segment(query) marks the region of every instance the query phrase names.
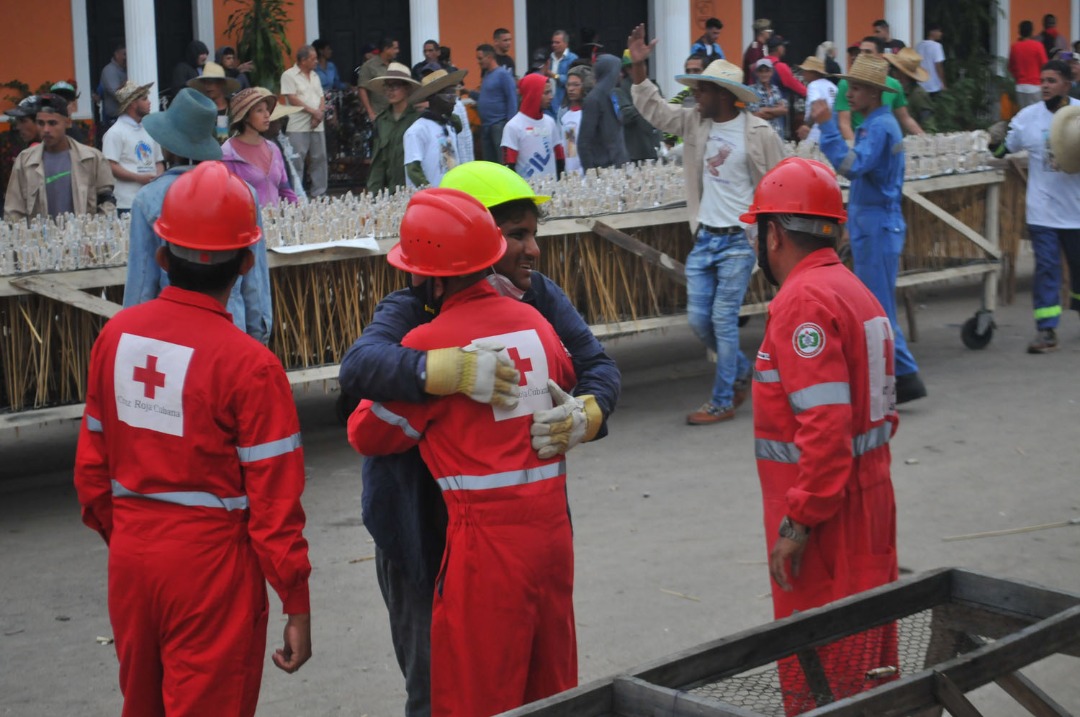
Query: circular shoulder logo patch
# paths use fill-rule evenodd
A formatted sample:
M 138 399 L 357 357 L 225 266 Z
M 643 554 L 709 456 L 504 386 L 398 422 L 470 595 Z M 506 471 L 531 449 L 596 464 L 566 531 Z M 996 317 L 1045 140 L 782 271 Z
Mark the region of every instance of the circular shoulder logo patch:
M 804 323 L 797 327 L 793 335 L 793 347 L 797 354 L 805 358 L 810 358 L 819 354 L 825 348 L 826 338 L 821 327 L 813 323 Z

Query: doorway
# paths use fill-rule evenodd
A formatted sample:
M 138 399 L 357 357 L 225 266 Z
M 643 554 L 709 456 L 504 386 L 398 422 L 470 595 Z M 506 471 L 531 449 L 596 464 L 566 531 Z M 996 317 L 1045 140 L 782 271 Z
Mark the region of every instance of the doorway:
M 561 29 L 571 33 L 570 47 L 581 56 L 582 29 L 591 29 L 598 34 L 598 42 L 604 46 L 602 52 L 621 56 L 626 46 L 626 39 L 637 24 L 648 22 L 648 0 L 595 0 L 588 2 L 575 2 L 557 3 L 534 0 L 527 3 L 528 43 L 530 58 L 526 58 L 526 63 L 518 62 L 519 71 L 523 71 L 534 53 L 543 50 L 545 56 L 550 54 L 551 37 L 554 31 Z
M 814 54 L 818 45 L 828 39 L 836 39 L 827 37 L 828 0 L 754 0 L 754 18 L 769 18 L 776 33 L 782 36 L 790 43 L 787 48 L 785 62 L 792 67 L 801 63 L 807 57 Z M 843 37 L 838 41 L 843 45 Z
M 378 46 L 385 37 L 392 37 L 398 40 L 400 48 L 399 62 L 408 63 L 412 57 L 410 46 L 409 2 L 364 3 L 353 0 L 318 0 L 320 38 L 328 41 L 333 49 L 333 60 L 342 79 L 349 84 L 356 84 L 356 70 L 364 62 L 359 50 L 366 44 Z

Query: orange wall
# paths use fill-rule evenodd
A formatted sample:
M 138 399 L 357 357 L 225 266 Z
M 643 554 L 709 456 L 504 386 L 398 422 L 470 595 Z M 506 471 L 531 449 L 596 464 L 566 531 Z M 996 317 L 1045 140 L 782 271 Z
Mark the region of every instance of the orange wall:
M 1011 0 L 1010 7 L 1010 24 L 1009 35 L 1013 40 L 1018 33 L 1016 29 L 1021 21 L 1028 20 L 1032 21 L 1036 35 L 1042 31 L 1042 19 L 1045 14 L 1054 14 L 1057 19 L 1057 27 L 1060 33 L 1071 41 L 1079 39 L 1070 37 L 1071 18 L 1069 0 Z
M 18 3 L 18 10 L 11 9 L 17 16 L 15 30 L 5 33 L 2 64 L 0 64 L 0 83 L 16 79 L 30 85 L 31 92 L 44 82 L 71 79 L 75 76 L 72 20 L 70 0 L 34 0 L 34 2 Z M 9 90 L 0 90 L 0 112 L 12 105 L 2 98 Z M 27 31 L 32 28 L 48 28 L 47 32 Z
M 466 87 L 473 88 L 479 87 L 480 71 L 477 65 L 475 48 L 480 44 L 492 42 L 491 31 L 501 26 L 514 32 L 514 21 L 513 0 L 442 0 L 439 4 L 439 43 L 452 49 L 451 59 L 456 68 L 469 70 L 464 82 Z M 520 72 L 526 59 L 514 56 Z M 413 56 L 420 57 L 420 48 L 413 48 Z M 513 56 L 515 51 L 512 45 L 510 52 Z
M 742 5 L 740 0 L 693 0 L 690 4 L 690 39 L 688 46 L 697 40 L 704 32 L 705 21 L 712 16 L 721 20 L 724 26 L 721 32 L 719 42 L 727 58 L 739 65 L 743 51 L 752 38 L 744 40 L 742 36 Z
M 306 32 L 303 9 L 303 0 L 294 0 L 291 4 L 286 6 L 286 12 L 291 20 L 286 29 L 286 36 L 292 51 L 292 56 L 285 59 L 284 64 L 286 68 L 291 67 L 295 62 L 295 51 L 306 42 Z M 228 37 L 224 34 L 228 24 L 229 15 L 237 10 L 238 4 L 224 0 L 214 0 L 214 10 L 215 47 L 236 46 L 237 37 Z
M 847 5 L 848 9 L 847 18 L 847 39 L 837 56 L 844 57 L 843 52 L 846 47 L 859 42 L 862 38 L 873 34 L 873 21 L 885 17 L 884 0 L 849 0 Z M 935 0 L 926 0 L 930 2 Z

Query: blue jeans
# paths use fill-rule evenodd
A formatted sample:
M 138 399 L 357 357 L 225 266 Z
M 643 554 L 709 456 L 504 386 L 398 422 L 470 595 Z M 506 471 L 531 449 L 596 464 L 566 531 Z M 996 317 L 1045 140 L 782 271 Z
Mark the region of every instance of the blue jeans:
M 481 131 L 482 152 L 484 160 L 501 164 L 503 163 L 503 154 L 501 146 L 502 135 L 506 122 L 502 121 L 488 125 L 482 126 Z
M 1080 310 L 1080 229 L 1058 229 L 1029 224 L 1028 229 L 1036 261 L 1033 289 L 1034 314 L 1038 330 L 1057 328 L 1061 312 L 1060 289 L 1062 280 L 1061 263 L 1061 253 L 1064 249 L 1070 275 L 1070 309 Z
M 751 369 L 750 363 L 739 349 L 738 317 L 756 258 L 744 232 L 725 235 L 715 235 L 700 227 L 696 234 L 695 244 L 686 261 L 688 321 L 694 333 L 707 347 L 715 349 L 718 358 L 711 402 L 722 409 L 733 405 L 733 384 L 736 378 L 747 375 Z
M 855 212 L 850 209 L 848 227 L 855 274 L 879 301 L 888 316 L 894 334 L 895 350 L 895 374 L 899 376 L 916 373 L 918 366 L 908 347 L 897 317 L 896 288 L 900 255 L 903 249 L 906 233 L 906 225 L 899 211 L 890 212 L 881 207 L 859 207 Z

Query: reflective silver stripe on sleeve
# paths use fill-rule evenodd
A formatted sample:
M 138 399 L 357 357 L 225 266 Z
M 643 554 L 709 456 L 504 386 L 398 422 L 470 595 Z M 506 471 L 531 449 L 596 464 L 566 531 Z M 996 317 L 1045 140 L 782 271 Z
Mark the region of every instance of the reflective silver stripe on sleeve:
M 857 157 L 857 156 L 853 149 L 849 149 L 848 153 L 837 169 L 837 173 L 846 177 L 851 169 Z
M 236 447 L 239 458 L 242 463 L 250 463 L 290 453 L 302 445 L 300 433 L 295 433 L 285 438 L 274 441 L 247 447 Z
M 753 376 L 754 381 L 761 383 L 776 383 L 780 382 L 779 370 L 771 369 L 773 370 L 757 371 L 755 369 Z
M 420 440 L 421 434 L 412 427 L 405 418 L 385 408 L 383 404 L 376 402 L 371 405 L 371 410 L 373 414 L 384 422 L 400 427 L 405 434 L 410 438 L 416 440 Z
M 113 497 L 140 498 L 191 507 L 202 507 L 223 509 L 227 511 L 238 510 L 246 510 L 249 506 L 248 496 L 242 496 L 227 498 L 222 498 L 207 492 L 195 491 L 184 491 L 149 493 L 145 494 L 131 491 L 115 480 L 112 480 L 112 493 Z
M 788 394 L 789 403 L 796 414 L 817 407 L 827 405 L 843 405 L 850 404 L 850 385 L 845 382 L 828 382 L 814 385 Z
M 889 443 L 891 435 L 891 424 L 887 422 L 876 427 L 865 433 L 855 436 L 852 441 L 853 456 L 860 456 L 872 450 L 885 445 Z
M 534 468 L 503 472 L 480 476 L 473 476 L 463 475 L 438 478 L 437 482 L 442 490 L 483 490 L 535 483 L 554 478 L 566 473 L 566 463 L 564 459 L 556 463 Z
M 798 462 L 801 453 L 794 443 L 755 438 L 755 456 L 759 459 L 772 461 L 782 463 L 794 464 Z
M 103 425 L 101 421 L 89 414 L 85 414 L 86 428 L 92 432 L 103 432 Z

